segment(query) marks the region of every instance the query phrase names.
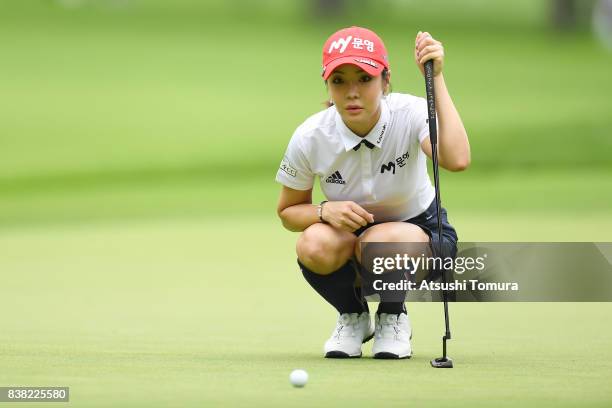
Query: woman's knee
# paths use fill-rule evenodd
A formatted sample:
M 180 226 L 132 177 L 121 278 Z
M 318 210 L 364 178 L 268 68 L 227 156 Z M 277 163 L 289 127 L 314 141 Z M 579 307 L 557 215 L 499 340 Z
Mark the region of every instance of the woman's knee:
M 320 274 L 328 274 L 335 271 L 345 264 L 352 255 L 356 237 L 349 233 L 336 230 L 329 226 L 324 224 L 314 224 L 302 232 L 299 238 L 296 247 L 298 258 L 305 266 L 314 272 Z
M 360 242 L 429 242 L 429 237 L 422 228 L 414 224 L 402 222 L 391 222 L 387 223 L 379 224 L 368 229 L 359 238 Z
M 368 229 L 359 237 L 359 241 L 355 246 L 355 255 L 359 261 L 361 258 L 361 243 L 374 242 L 399 243 L 412 243 L 414 244 L 403 249 L 408 248 L 415 252 L 420 252 L 424 249 L 422 244 L 429 243 L 429 237 L 422 228 L 413 224 L 401 222 L 390 222 L 376 225 Z M 389 251 L 397 249 L 389 247 Z

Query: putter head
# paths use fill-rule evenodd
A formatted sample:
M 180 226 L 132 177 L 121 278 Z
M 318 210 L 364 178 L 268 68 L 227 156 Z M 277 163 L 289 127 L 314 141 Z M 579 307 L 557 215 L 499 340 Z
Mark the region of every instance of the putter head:
M 453 363 L 451 358 L 447 357 L 446 358 L 442 357 L 443 358 L 437 358 L 433 360 L 431 360 L 431 366 L 435 368 L 453 368 Z

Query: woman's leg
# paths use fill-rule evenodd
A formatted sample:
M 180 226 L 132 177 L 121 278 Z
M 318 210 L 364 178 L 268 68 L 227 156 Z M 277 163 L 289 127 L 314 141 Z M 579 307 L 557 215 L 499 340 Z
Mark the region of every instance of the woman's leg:
M 351 233 L 335 229 L 326 224 L 318 223 L 309 227 L 300 235 L 296 247 L 298 262 L 305 278 L 311 286 L 341 314 L 348 313 L 360 313 L 367 310 L 367 303 L 362 301 L 355 289 L 356 272 L 351 259 L 354 253 L 354 249 L 357 238 Z
M 358 261 L 361 262 L 361 243 L 374 242 L 389 242 L 387 243 L 399 242 L 425 244 L 429 242 L 429 237 L 422 228 L 416 225 L 404 222 L 389 222 L 375 225 L 369 228 L 360 235 L 355 246 L 355 255 Z M 377 313 L 398 314 L 407 312 L 403 301 L 401 302 L 380 302 Z M 423 248 L 421 245 L 403 246 L 404 252 L 412 250 L 415 253 L 407 253 L 408 256 L 417 257 L 421 256 Z M 396 254 L 389 254 L 390 257 Z
M 412 336 L 412 330 L 404 304 L 405 292 L 398 293 L 400 301 L 389 302 L 391 301 L 380 302 L 375 319 L 375 335 L 372 350 L 375 359 L 390 359 L 411 358 L 412 350 L 410 340 Z M 389 222 L 373 226 L 361 234 L 355 247 L 355 256 L 361 262 L 361 243 L 373 242 L 390 243 L 414 243 L 418 245 L 407 245 L 401 244 L 402 254 L 414 257 L 420 256 L 423 251 L 424 244 L 429 242 L 429 237 L 420 226 L 404 222 Z M 391 245 L 387 248 L 382 248 L 381 256 L 395 256 L 400 246 Z M 378 249 L 375 255 L 379 256 Z M 385 253 L 388 249 L 389 253 Z M 403 280 L 403 273 L 401 274 Z

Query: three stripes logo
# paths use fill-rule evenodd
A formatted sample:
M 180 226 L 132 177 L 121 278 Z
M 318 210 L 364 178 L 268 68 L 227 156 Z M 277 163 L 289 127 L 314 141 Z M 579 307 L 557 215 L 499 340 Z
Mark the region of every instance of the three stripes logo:
M 327 183 L 344 184 L 346 183 L 343 179 L 339 171 L 337 171 L 333 173 L 333 174 L 326 178 L 325 182 Z

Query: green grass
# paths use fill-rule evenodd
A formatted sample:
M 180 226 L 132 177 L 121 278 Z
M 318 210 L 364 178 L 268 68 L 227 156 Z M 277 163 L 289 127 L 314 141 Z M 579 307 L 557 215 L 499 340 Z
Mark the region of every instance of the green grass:
M 0 226 L 9 227 L 81 223 L 95 221 L 172 218 L 241 218 L 274 214 L 281 186 L 273 181 L 276 170 L 275 165 L 263 170 L 254 170 L 248 179 L 230 171 L 222 177 L 214 178 L 198 169 L 192 171 L 138 172 L 119 175 L 107 174 L 67 175 L 62 178 L 34 180 L 5 184 L 3 198 L 0 202 Z M 451 220 L 461 220 L 461 216 L 495 218 L 508 224 L 506 236 L 519 241 L 526 239 L 513 233 L 516 220 L 557 219 L 554 229 L 565 229 L 564 240 L 600 240 L 607 235 L 604 227 L 598 227 L 596 223 L 608 224 L 612 210 L 612 179 L 610 169 L 597 170 L 532 172 L 528 171 L 513 171 L 482 173 L 477 171 L 458 173 L 441 172 L 442 203 L 449 211 Z M 480 241 L 490 236 L 485 230 L 484 234 L 473 232 L 471 240 Z M 317 185 L 314 198 L 315 203 L 323 199 Z M 475 231 L 469 223 L 463 231 Z M 594 220 L 586 224 L 581 223 L 584 219 Z M 559 235 L 551 235 L 550 240 Z
M 321 358 L 321 348 L 334 323 L 335 313 L 304 282 L 294 262 L 293 248 L 295 235 L 279 228 L 272 217 L 222 221 L 203 218 L 79 225 L 11 230 L 1 233 L 3 283 L 0 307 L 5 310 L 0 341 L 0 385 L 52 385 L 71 386 L 71 404 L 81 407 L 110 406 L 200 406 L 204 405 L 255 406 L 369 405 L 464 406 L 608 406 L 612 400 L 607 381 L 612 347 L 610 332 L 604 322 L 611 311 L 610 304 L 532 303 L 486 303 L 450 305 L 454 339 L 448 345 L 457 367 L 452 370 L 433 370 L 427 360 L 439 355 L 443 324 L 441 304 L 408 304 L 415 330 L 413 359 L 400 361 L 376 361 L 370 358 L 371 343 L 364 347 L 365 358 L 343 362 Z M 479 235 L 496 241 L 496 217 L 459 217 L 457 224 L 471 225 L 466 240 Z M 305 368 L 311 376 L 305 389 L 292 389 L 287 378 L 293 368 Z M 537 227 L 529 238 L 545 240 L 559 237 L 559 232 Z M 546 219 L 523 220 L 523 224 L 546 226 Z
M 9 6 L 1 18 L 0 35 L 11 39 L 3 48 L 0 112 L 0 194 L 2 183 L 65 175 L 108 171 L 118 176 L 145 169 L 190 169 L 204 166 L 212 174 L 224 168 L 241 169 L 241 176 L 278 162 L 295 127 L 320 107 L 327 94 L 320 78 L 320 48 L 328 34 L 346 21 L 317 22 L 289 17 L 278 18 L 262 15 L 249 19 L 217 14 L 188 2 L 164 15 L 157 7 L 140 5 L 112 11 L 88 6 L 81 10 L 65 10 L 50 3 L 26 2 Z M 398 11 L 394 20 L 384 23 L 373 13 L 370 26 L 380 31 L 389 48 L 393 72 L 393 87 L 397 91 L 423 95 L 423 81 L 410 56 L 414 34 L 420 29 L 429 29 L 444 42 L 447 49 L 445 77 L 470 134 L 475 166 L 484 170 L 512 168 L 541 168 L 610 167 L 610 107 L 612 54 L 606 53 L 585 31 L 562 36 L 547 29 L 542 8 L 525 2 L 509 7 L 472 4 L 462 7 L 439 1 L 451 11 L 437 25 L 426 7 Z M 514 17 L 495 28 L 484 23 L 494 14 Z

